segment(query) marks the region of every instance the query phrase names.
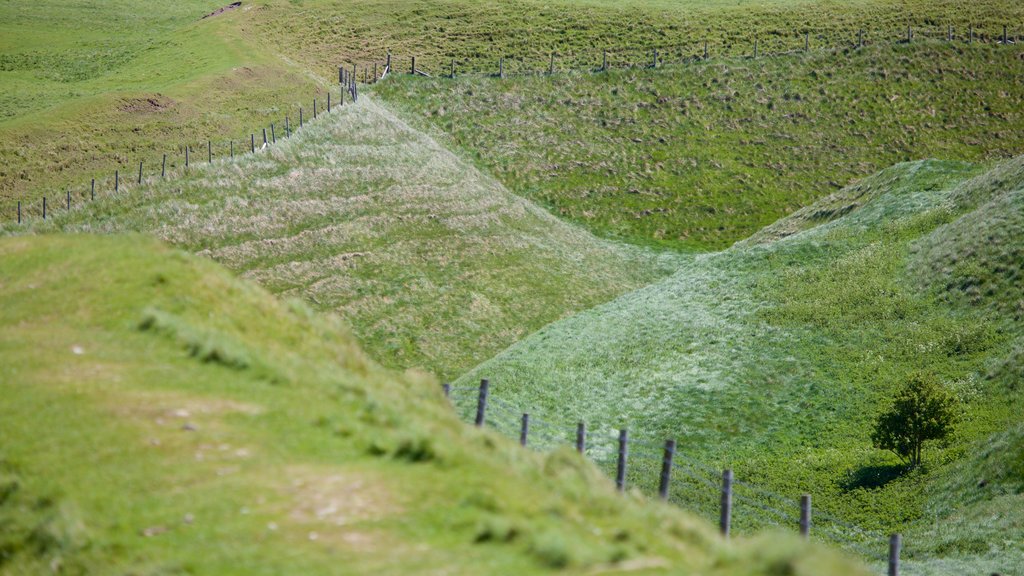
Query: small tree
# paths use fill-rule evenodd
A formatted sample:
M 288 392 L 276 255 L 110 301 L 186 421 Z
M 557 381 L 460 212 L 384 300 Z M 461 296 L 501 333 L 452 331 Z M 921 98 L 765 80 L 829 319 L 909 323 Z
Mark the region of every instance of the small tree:
M 922 446 L 927 441 L 944 439 L 950 434 L 957 419 L 957 400 L 932 378 L 916 373 L 895 396 L 891 408 L 879 415 L 872 436 L 872 440 L 876 448 L 892 451 L 912 467 L 920 466 L 922 459 Z

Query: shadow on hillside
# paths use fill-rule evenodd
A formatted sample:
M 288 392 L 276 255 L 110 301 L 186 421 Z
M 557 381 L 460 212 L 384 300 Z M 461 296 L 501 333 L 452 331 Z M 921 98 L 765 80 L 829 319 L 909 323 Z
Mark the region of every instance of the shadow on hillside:
M 906 473 L 908 469 L 905 465 L 890 465 L 877 465 L 865 466 L 849 473 L 847 477 L 840 486 L 845 492 L 857 489 L 875 489 L 883 487 L 892 481 L 897 479 Z

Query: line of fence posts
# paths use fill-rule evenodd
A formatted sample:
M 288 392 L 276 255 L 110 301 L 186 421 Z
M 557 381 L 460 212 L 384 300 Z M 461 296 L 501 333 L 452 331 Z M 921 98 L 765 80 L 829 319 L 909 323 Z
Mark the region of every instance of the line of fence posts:
M 723 469 L 721 480 L 719 530 L 722 537 L 726 539 L 730 538 L 733 516 L 733 497 L 735 481 L 733 469 Z M 665 441 L 659 478 L 658 498 L 663 501 L 669 501 L 672 473 L 677 444 L 673 438 Z M 626 484 L 630 437 L 628 429 L 623 428 L 618 431 L 615 484 L 617 492 L 625 492 Z M 478 428 L 485 427 L 487 420 L 487 411 L 490 394 L 490 381 L 482 378 L 478 389 L 474 425 Z M 800 498 L 799 534 L 804 539 L 809 539 L 812 525 L 812 499 L 810 494 L 803 494 Z M 889 536 L 888 576 L 899 576 L 902 545 L 902 535 L 897 533 Z M 587 425 L 583 420 L 576 424 L 575 450 L 583 456 L 586 452 Z M 530 428 L 530 414 L 525 412 L 520 415 L 519 444 L 523 447 L 528 447 Z M 444 397 L 451 402 L 451 385 L 445 382 L 442 386 Z

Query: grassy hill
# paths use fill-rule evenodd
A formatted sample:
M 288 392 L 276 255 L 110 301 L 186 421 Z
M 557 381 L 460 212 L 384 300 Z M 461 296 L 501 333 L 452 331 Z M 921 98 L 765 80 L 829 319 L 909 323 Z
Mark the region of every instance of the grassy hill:
M 1020 226 L 1024 225 L 1024 157 L 987 168 L 955 162 L 923 161 L 900 164 L 842 190 L 730 250 L 694 257 L 674 276 L 547 327 L 470 372 L 458 384 L 491 378 L 495 397 L 538 416 L 563 422 L 564 429 L 581 418 L 600 431 L 626 426 L 650 442 L 674 436 L 687 457 L 716 468 L 732 465 L 740 477 L 791 497 L 813 492 L 817 508 L 870 530 L 906 532 L 908 554 L 917 571 L 933 575 L 975 571 L 1011 573 L 1021 568 L 1020 433 L 1022 311 Z M 936 375 L 960 400 L 965 415 L 952 442 L 928 449 L 926 470 L 904 475 L 896 457 L 871 448 L 870 425 L 895 388 L 916 370 Z
M 474 77 L 453 80 L 400 77 L 379 85 L 375 92 L 421 126 L 429 127 L 516 192 L 603 236 L 686 249 L 720 249 L 747 237 L 776 220 L 852 182 L 898 162 L 927 157 L 975 161 L 1012 156 L 1024 148 L 1024 87 L 1013 79 L 1024 73 L 1024 60 L 1018 47 L 921 42 L 910 45 L 881 45 L 853 51 L 823 51 L 760 59 L 715 59 L 656 70 L 643 69 L 505 79 Z
M 75 199 L 72 212 L 57 208 L 47 223 L 35 216 L 32 230 L 98 232 L 143 231 L 216 260 L 278 294 L 302 299 L 322 309 L 336 310 L 349 321 L 363 346 L 376 358 L 392 367 L 423 367 L 450 379 L 542 326 L 573 311 L 585 309 L 662 277 L 675 268 L 678 258 L 600 240 L 521 199 L 394 116 L 366 96 L 309 125 L 292 137 L 254 155 L 197 166 L 184 175 L 167 181 L 155 180 L 91 202 Z
M 50 236 L 0 239 L 0 326 L 0 435 L 0 572 L 7 574 L 406 574 L 495 574 L 564 573 L 857 574 L 859 569 L 827 552 L 783 537 L 729 544 L 673 508 L 618 495 L 605 479 L 570 451 L 544 455 L 526 451 L 489 432 L 478 432 L 457 422 L 431 377 L 386 371 L 368 359 L 335 317 L 318 315 L 296 301 L 283 302 L 211 263 L 138 236 Z

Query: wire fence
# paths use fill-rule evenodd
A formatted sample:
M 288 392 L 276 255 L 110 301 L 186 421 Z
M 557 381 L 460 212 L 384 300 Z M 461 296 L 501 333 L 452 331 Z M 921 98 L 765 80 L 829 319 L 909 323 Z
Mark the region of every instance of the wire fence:
M 719 524 L 724 534 L 750 534 L 767 529 L 795 530 L 807 537 L 836 546 L 858 556 L 875 568 L 887 566 L 891 575 L 894 561 L 899 574 L 899 556 L 914 557 L 903 545 L 901 537 L 866 528 L 828 513 L 812 510 L 810 495 L 784 495 L 757 484 L 733 477 L 732 470 L 721 470 L 675 450 L 675 442 L 642 435 L 632 435 L 610 426 L 537 417 L 538 411 L 514 405 L 505 399 L 491 395 L 490 383 L 483 381 L 480 386 L 445 386 L 445 392 L 456 414 L 463 420 L 489 427 L 539 452 L 568 447 L 578 450 L 615 480 L 620 489 L 635 489 L 650 495 L 654 494 Z

